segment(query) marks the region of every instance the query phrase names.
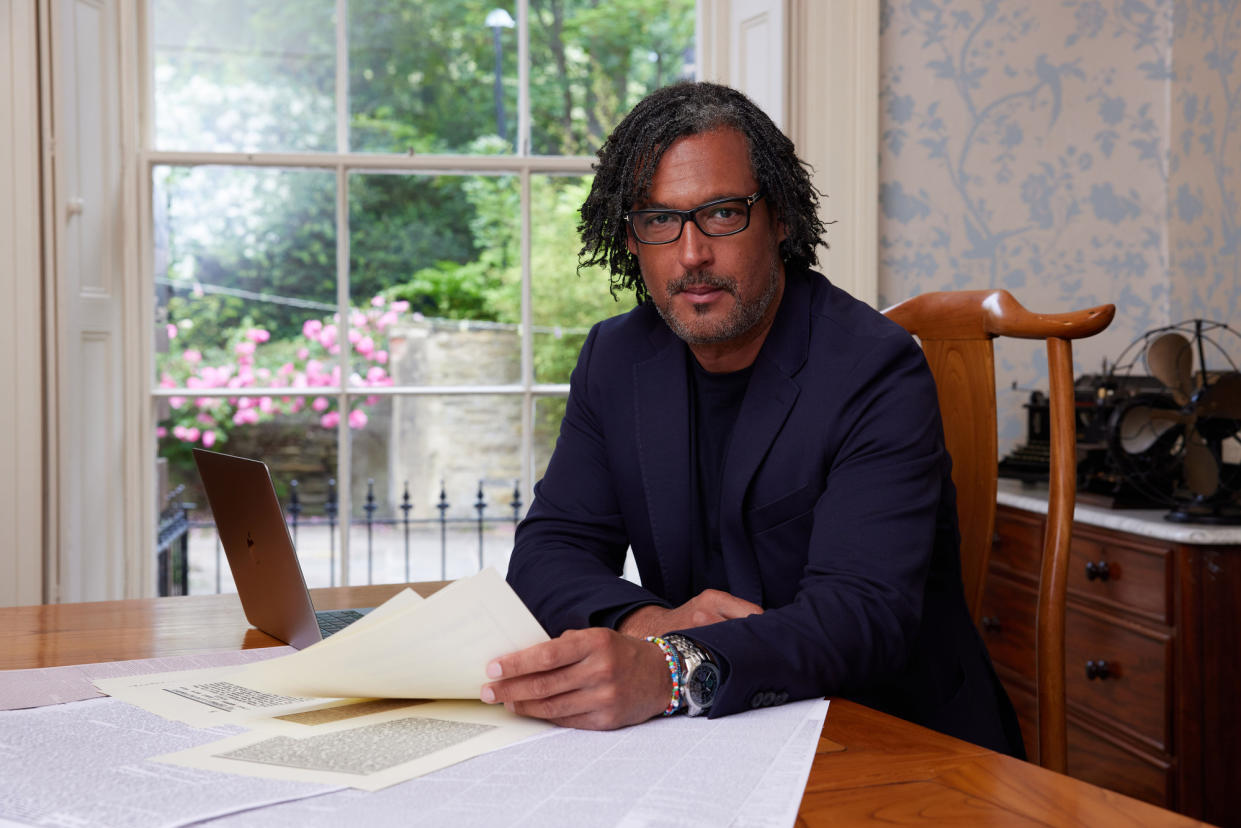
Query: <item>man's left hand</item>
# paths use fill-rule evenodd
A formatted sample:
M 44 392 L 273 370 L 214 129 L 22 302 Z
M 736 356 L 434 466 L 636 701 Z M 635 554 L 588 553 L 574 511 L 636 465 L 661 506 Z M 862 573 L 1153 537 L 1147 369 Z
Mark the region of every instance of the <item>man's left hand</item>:
M 501 703 L 517 714 L 546 720 L 559 725 L 591 730 L 608 730 L 642 722 L 664 711 L 672 693 L 671 675 L 660 648 L 654 643 L 624 635 L 604 627 L 567 631 L 555 639 L 500 657 L 487 665 L 487 675 L 496 680 L 482 686 L 480 697 L 487 703 Z

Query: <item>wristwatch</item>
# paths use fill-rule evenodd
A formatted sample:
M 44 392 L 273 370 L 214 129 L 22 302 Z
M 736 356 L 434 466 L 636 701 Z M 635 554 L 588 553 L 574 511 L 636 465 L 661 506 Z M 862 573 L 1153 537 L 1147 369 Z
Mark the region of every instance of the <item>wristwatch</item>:
M 681 664 L 681 697 L 685 702 L 689 716 L 698 716 L 707 712 L 711 706 L 719 687 L 721 675 L 719 667 L 712 661 L 710 655 L 691 640 L 680 634 L 669 634 L 663 638 L 679 653 Z

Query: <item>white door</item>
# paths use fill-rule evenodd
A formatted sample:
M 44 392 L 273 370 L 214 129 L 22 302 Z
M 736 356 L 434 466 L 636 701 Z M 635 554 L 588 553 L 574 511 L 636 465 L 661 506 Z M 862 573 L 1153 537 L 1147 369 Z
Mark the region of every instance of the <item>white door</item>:
M 52 78 L 52 229 L 55 254 L 52 297 L 56 309 L 51 384 L 54 390 L 51 435 L 54 560 L 51 599 L 58 601 L 108 600 L 126 597 L 124 530 L 127 452 L 124 401 L 125 375 L 123 329 L 122 153 L 119 97 L 120 53 L 116 0 L 51 0 L 50 31 Z

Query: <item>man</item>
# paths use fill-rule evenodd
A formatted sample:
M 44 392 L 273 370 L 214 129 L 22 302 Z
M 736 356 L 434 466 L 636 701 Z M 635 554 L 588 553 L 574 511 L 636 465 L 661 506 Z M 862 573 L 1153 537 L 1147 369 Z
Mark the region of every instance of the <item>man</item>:
M 635 107 L 600 149 L 593 188 L 582 210 L 583 261 L 610 266 L 614 289 L 634 289 L 638 308 L 594 326 L 581 351 L 556 449 L 516 540 L 507 578 L 554 639 L 491 662 L 481 697 L 519 712 L 574 727 L 615 728 L 681 709 L 716 716 L 796 699 L 841 694 L 905 718 L 1001 751 L 1023 755 L 1016 719 L 967 612 L 961 584 L 955 504 L 933 381 L 918 345 L 901 329 L 810 270 L 822 232 L 815 191 L 789 140 L 743 94 L 711 83 L 683 83 L 657 91 Z M 643 585 L 618 577 L 631 546 Z

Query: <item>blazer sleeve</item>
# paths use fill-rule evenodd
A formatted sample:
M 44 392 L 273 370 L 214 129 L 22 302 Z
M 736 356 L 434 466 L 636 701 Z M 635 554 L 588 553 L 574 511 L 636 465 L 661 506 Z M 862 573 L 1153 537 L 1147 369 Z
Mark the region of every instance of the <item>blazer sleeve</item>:
M 838 404 L 819 406 L 838 413 L 826 424 L 829 461 L 825 487 L 809 515 L 776 530 L 788 547 L 804 544 L 807 557 L 793 601 L 751 617 L 683 631 L 718 657 L 726 675 L 710 715 L 725 715 L 759 705 L 868 689 L 898 681 L 914 654 L 923 624 L 924 598 L 936 549 L 955 551 L 955 523 L 945 510 L 955 509 L 951 495 L 944 497 L 950 466 L 943 443 L 935 385 L 920 349 L 907 335 L 875 337 L 846 376 L 827 392 L 844 395 Z M 817 441 L 803 437 L 808 454 Z M 816 392 L 803 386 L 803 394 L 814 400 Z M 951 567 L 945 554 L 938 565 Z
M 535 485 L 535 497 L 527 516 L 518 527 L 506 579 L 553 638 L 568 629 L 614 624 L 631 609 L 648 604 L 669 605 L 665 600 L 636 584 L 621 578 L 629 541 L 608 458 L 607 442 L 592 400 L 592 386 L 601 394 L 607 380 L 592 384 L 591 371 L 600 328 L 596 324 L 586 339 L 571 377 L 570 391 L 559 437 L 544 477 Z

